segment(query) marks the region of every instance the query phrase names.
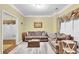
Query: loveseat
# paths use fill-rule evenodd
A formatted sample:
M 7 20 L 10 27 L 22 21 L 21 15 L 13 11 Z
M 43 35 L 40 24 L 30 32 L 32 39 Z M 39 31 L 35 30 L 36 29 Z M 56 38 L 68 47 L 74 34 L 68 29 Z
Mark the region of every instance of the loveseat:
M 23 41 L 27 41 L 31 39 L 38 39 L 42 42 L 47 42 L 48 40 L 48 36 L 46 32 L 44 31 L 27 31 L 29 32 L 24 32 L 22 33 L 22 37 Z

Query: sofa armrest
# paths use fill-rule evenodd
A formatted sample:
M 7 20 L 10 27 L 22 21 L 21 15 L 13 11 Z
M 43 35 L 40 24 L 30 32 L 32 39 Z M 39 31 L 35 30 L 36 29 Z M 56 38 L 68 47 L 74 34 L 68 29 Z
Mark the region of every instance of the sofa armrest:
M 22 40 L 25 41 L 25 37 L 27 36 L 27 32 L 23 32 L 22 35 Z

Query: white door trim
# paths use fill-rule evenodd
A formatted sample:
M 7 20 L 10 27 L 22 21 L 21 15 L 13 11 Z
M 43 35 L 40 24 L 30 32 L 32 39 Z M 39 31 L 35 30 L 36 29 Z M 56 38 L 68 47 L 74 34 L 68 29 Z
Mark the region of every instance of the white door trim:
M 16 39 L 16 45 L 20 43 L 19 41 L 19 37 L 18 33 L 19 35 L 18 26 L 18 17 L 9 12 L 5 10 L 2 10 L 2 32 L 3 34 L 3 16 L 4 18 L 3 13 L 4 12 L 14 17 L 15 19 L 13 20 L 16 20 L 16 25 L 17 31 L 16 36 L 17 34 Z M 2 39 L 3 39 L 3 35 L 2 34 Z M 18 40 L 18 41 L 17 42 L 17 40 Z

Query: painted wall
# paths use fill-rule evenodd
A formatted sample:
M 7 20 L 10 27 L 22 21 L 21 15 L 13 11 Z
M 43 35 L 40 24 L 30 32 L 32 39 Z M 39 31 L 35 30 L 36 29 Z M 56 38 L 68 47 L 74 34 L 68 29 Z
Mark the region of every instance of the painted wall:
M 52 15 L 53 25 L 53 32 L 58 32 L 59 31 L 58 28 L 58 20 L 57 19 L 58 15 L 54 15 L 53 17 Z
M 56 22 L 52 17 L 25 17 L 24 26 L 24 31 L 27 31 L 25 32 L 30 31 L 43 31 L 52 32 L 56 32 L 55 28 L 57 27 L 55 27 L 56 25 L 55 21 Z M 34 28 L 34 22 L 39 22 L 37 21 L 42 22 L 42 26 L 44 27 L 41 28 Z
M 22 39 L 23 26 L 24 25 L 20 23 L 24 21 L 24 17 L 17 11 L 9 5 L 5 4 L 6 5 L 1 5 L 4 7 L 2 9 L 14 15 L 18 18 L 18 27 L 19 31 L 18 29 L 19 33 L 18 31 L 19 37 L 18 36 L 20 42 Z

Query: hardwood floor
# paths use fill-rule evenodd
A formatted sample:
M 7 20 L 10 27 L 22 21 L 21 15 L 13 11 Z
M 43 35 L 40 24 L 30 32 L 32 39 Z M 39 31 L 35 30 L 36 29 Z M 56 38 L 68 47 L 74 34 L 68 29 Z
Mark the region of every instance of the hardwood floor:
M 13 50 L 8 53 L 11 54 L 55 54 L 48 42 L 42 42 L 40 43 L 40 47 L 36 48 L 28 48 L 27 44 L 28 46 L 28 43 L 27 42 L 23 42 L 20 44 L 15 48 Z

